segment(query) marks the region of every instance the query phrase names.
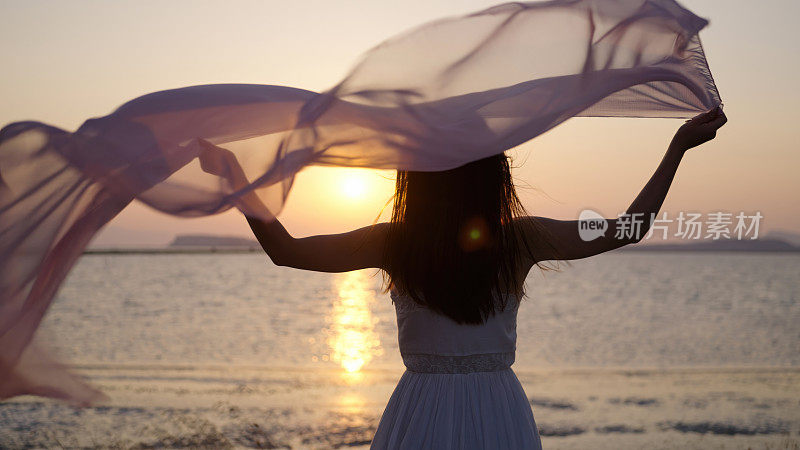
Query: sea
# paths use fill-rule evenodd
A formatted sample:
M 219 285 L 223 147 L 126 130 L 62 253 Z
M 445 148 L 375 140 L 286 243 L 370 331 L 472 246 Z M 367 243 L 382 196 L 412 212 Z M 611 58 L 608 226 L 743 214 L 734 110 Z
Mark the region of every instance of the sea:
M 47 313 L 38 336 L 57 355 L 109 396 L 107 402 L 81 409 L 56 401 L 24 396 L 0 402 L 0 448 L 367 448 L 388 398 L 404 369 L 397 345 L 396 318 L 380 272 L 368 270 L 337 274 L 307 272 L 273 265 L 263 253 L 194 253 L 186 254 L 86 254 L 78 262 Z M 516 371 L 531 403 L 545 448 L 739 448 L 800 449 L 800 253 L 623 252 L 617 251 L 544 270 L 533 268 L 526 282 L 526 297 L 519 308 Z

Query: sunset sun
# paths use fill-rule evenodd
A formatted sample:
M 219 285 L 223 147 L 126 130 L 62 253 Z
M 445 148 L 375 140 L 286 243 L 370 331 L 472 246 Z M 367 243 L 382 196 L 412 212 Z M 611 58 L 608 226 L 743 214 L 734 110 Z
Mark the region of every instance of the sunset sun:
M 364 175 L 359 173 L 349 173 L 342 176 L 340 187 L 342 195 L 347 198 L 353 200 L 363 199 L 367 190 L 367 181 Z

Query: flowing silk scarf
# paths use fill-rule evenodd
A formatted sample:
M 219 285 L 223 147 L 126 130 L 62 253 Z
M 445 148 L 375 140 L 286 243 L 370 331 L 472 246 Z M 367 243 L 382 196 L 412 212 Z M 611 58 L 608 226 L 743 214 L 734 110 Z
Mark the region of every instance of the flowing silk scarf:
M 243 193 L 255 191 L 271 212 L 250 212 L 270 221 L 280 210 L 297 172 L 308 165 L 320 165 L 432 171 L 449 169 L 517 146 L 574 116 L 686 118 L 721 104 L 697 33 L 708 23 L 671 0 L 556 0 L 543 2 L 504 4 L 469 15 L 435 21 L 389 39 L 367 52 L 343 81 L 324 93 L 279 86 L 231 84 L 195 86 L 152 93 L 129 101 L 105 117 L 89 119 L 74 133 L 38 122 L 15 122 L 0 130 L 0 398 L 28 394 L 55 397 L 86 405 L 103 395 L 31 343 L 35 333 L 62 281 L 96 232 L 135 198 L 160 211 L 181 216 L 205 216 L 229 209 Z M 200 138 L 233 152 L 248 177 L 249 185 L 232 187 L 226 179 L 203 172 L 197 159 L 202 149 Z

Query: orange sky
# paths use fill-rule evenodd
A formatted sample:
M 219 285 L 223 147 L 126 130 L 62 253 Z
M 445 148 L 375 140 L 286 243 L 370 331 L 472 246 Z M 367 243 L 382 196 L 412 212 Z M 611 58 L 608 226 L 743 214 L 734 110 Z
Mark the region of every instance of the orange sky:
M 335 84 L 363 51 L 395 33 L 434 18 L 476 10 L 494 3 L 483 1 L 424 0 L 400 2 L 163 2 L 4 2 L 0 7 L 5 24 L 0 30 L 0 122 L 35 119 L 73 130 L 88 117 L 104 115 L 127 100 L 151 91 L 197 84 L 232 82 L 278 84 L 321 90 Z M 690 1 L 681 3 L 712 21 L 701 37 L 730 121 L 714 142 L 689 152 L 664 207 L 669 211 L 763 213 L 762 230 L 800 231 L 800 178 L 794 172 L 800 165 L 795 133 L 800 95 L 795 85 L 800 66 L 798 55 L 800 2 Z M 515 172 L 525 204 L 533 214 L 572 219 L 587 206 L 611 217 L 624 210 L 653 171 L 680 120 L 652 119 L 600 119 L 575 118 L 513 151 L 519 167 Z M 299 175 L 281 218 L 295 235 L 342 231 L 372 222 L 392 193 L 391 173 L 366 173 L 357 170 L 310 168 Z M 247 235 L 247 225 L 236 212 L 203 219 L 176 219 L 134 204 L 111 223 L 108 240 L 125 243 L 162 243 L 181 231 Z M 353 183 L 362 185 L 363 193 L 353 192 Z

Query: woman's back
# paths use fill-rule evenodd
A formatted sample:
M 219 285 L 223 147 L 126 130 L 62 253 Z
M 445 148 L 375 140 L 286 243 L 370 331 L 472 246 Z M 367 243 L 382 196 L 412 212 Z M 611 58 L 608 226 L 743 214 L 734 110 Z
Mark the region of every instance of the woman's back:
M 487 319 L 485 323 L 478 325 L 459 324 L 450 318 L 419 305 L 410 298 L 392 290 L 391 296 L 395 306 L 397 317 L 399 347 L 404 363 L 409 370 L 416 372 L 451 373 L 462 373 L 492 371 L 506 369 L 514 362 L 514 354 L 516 346 L 516 320 L 518 303 L 513 296 L 509 296 L 505 310 L 498 312 Z
M 505 309 L 497 312 L 481 324 L 460 324 L 451 318 L 416 303 L 409 297 L 392 290 L 391 294 L 396 308 L 400 352 L 407 369 L 401 378 L 385 410 L 372 444 L 372 449 L 458 449 L 469 448 L 492 449 L 541 449 L 541 444 L 530 404 L 516 376 L 510 368 L 514 361 L 516 342 L 516 319 L 518 304 L 515 298 L 508 298 Z

